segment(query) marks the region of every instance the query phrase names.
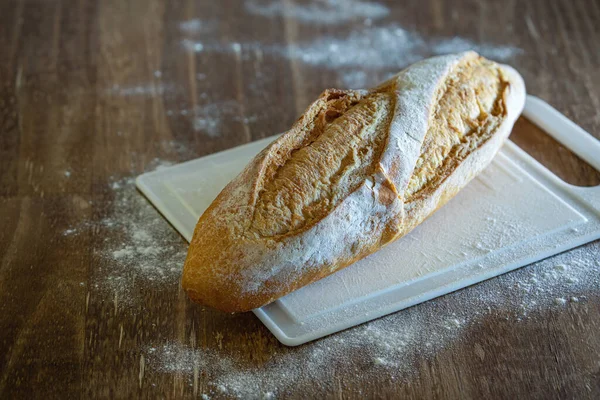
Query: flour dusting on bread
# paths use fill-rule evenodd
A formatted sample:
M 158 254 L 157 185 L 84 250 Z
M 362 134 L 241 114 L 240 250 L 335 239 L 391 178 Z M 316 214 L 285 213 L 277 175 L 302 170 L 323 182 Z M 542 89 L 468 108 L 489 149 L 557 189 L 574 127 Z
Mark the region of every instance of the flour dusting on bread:
M 524 104 L 524 87 L 521 77 L 513 70 L 485 59 L 472 52 L 427 59 L 408 68 L 372 90 L 327 90 L 310 106 L 289 131 L 276 140 L 252 160 L 245 170 L 224 189 L 198 222 L 184 268 L 183 286 L 193 300 L 227 311 L 245 311 L 268 303 L 296 289 L 320 279 L 373 253 L 388 243 L 403 236 L 452 197 L 489 163 L 509 133 Z

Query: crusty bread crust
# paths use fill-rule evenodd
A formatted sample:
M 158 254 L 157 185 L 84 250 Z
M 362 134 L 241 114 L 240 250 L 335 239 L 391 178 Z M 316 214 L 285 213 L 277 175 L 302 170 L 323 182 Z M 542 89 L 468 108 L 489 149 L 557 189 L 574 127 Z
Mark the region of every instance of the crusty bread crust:
M 450 199 L 489 163 L 509 134 L 524 105 L 525 91 L 523 80 L 512 68 L 494 63 L 471 52 L 432 58 L 413 65 L 372 90 L 327 90 L 308 108 L 291 129 L 257 155 L 240 175 L 228 184 L 198 221 L 185 263 L 182 284 L 192 300 L 229 312 L 245 311 L 262 306 L 290 292 L 320 279 L 357 261 L 406 234 Z

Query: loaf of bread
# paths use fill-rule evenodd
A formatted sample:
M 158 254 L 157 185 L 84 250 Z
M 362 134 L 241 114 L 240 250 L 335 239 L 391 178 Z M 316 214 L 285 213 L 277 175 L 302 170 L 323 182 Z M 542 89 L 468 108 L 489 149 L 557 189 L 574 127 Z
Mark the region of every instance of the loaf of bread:
M 471 52 L 428 59 L 413 65 L 372 90 L 326 90 L 295 123 L 292 128 L 258 154 L 242 172 L 226 186 L 198 221 L 183 270 L 183 287 L 192 300 L 228 312 L 246 311 L 267 304 L 284 295 L 327 276 L 373 253 L 406 234 L 450 199 L 475 176 L 487 166 L 509 134 L 524 105 L 525 91 L 523 80 L 514 69 L 488 60 Z M 398 259 L 398 268 L 411 268 Z

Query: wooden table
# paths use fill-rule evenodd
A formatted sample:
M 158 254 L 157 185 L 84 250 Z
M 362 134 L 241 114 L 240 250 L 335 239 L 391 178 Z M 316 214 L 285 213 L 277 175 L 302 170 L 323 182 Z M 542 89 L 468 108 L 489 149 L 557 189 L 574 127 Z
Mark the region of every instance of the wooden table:
M 338 6 L 347 18 L 332 17 L 328 10 L 309 15 L 290 0 L 273 3 L 227 1 L 95 0 L 6 0 L 0 3 L 0 398 L 81 397 L 227 397 L 239 392 L 217 387 L 212 366 L 180 358 L 178 362 L 203 366 L 195 368 L 152 364 L 152 351 L 166 343 L 185 343 L 189 348 L 212 352 L 214 359 L 231 359 L 246 372 L 257 369 L 255 398 L 272 392 L 276 398 L 361 398 L 365 397 L 506 398 L 599 398 L 600 390 L 600 290 L 590 290 L 585 301 L 541 310 L 519 321 L 500 311 L 488 314 L 431 355 L 415 353 L 407 375 L 386 367 L 375 373 L 356 371 L 360 355 L 348 352 L 346 361 L 323 366 L 322 380 L 302 376 L 268 378 L 273 387 L 262 385 L 260 369 L 280 359 L 301 366 L 314 343 L 295 350 L 280 345 L 252 314 L 226 315 L 191 303 L 177 285 L 178 270 L 155 283 L 135 267 L 146 261 L 139 251 L 119 245 L 132 242 L 135 229 L 151 223 L 159 250 L 144 248 L 154 263 L 180 262 L 187 245 L 134 190 L 129 179 L 164 162 L 181 162 L 284 131 L 323 88 L 347 85 L 349 77 L 373 83 L 405 65 L 368 65 L 366 77 L 350 59 L 336 69 L 321 59 L 302 59 L 302 49 L 319 50 L 319 40 L 397 26 L 423 41 L 412 56 L 430 55 L 435 42 L 458 48 L 460 43 L 446 40 L 457 36 L 472 43 L 513 48 L 507 60 L 523 73 L 530 93 L 543 98 L 596 137 L 600 137 L 600 2 L 591 0 L 477 2 L 472 0 L 413 0 L 369 7 L 361 2 Z M 600 184 L 600 175 L 525 120 L 520 120 L 512 139 L 568 181 L 582 185 Z M 442 305 L 451 313 L 469 293 L 469 289 L 404 312 L 417 313 Z M 131 268 L 121 286 L 106 284 L 121 258 L 131 256 L 124 267 Z M 598 258 L 597 244 L 589 244 L 587 255 Z M 299 49 L 300 54 L 290 55 L 286 48 Z M 327 24 L 321 18 L 336 18 Z

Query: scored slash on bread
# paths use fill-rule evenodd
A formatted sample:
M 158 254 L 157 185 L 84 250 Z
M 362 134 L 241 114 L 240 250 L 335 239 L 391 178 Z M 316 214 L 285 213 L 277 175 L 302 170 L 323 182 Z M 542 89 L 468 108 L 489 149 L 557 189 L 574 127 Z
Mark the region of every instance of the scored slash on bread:
M 289 130 L 257 155 L 243 171 L 224 188 L 198 221 L 184 266 L 182 285 L 192 300 L 228 312 L 246 311 L 259 307 L 360 260 L 406 234 L 450 199 L 475 176 L 488 165 L 510 132 L 524 105 L 525 89 L 521 76 L 511 67 L 494 63 L 471 52 L 428 59 L 413 65 L 372 90 L 327 90 L 315 101 Z M 411 268 L 399 259 L 397 268 Z

